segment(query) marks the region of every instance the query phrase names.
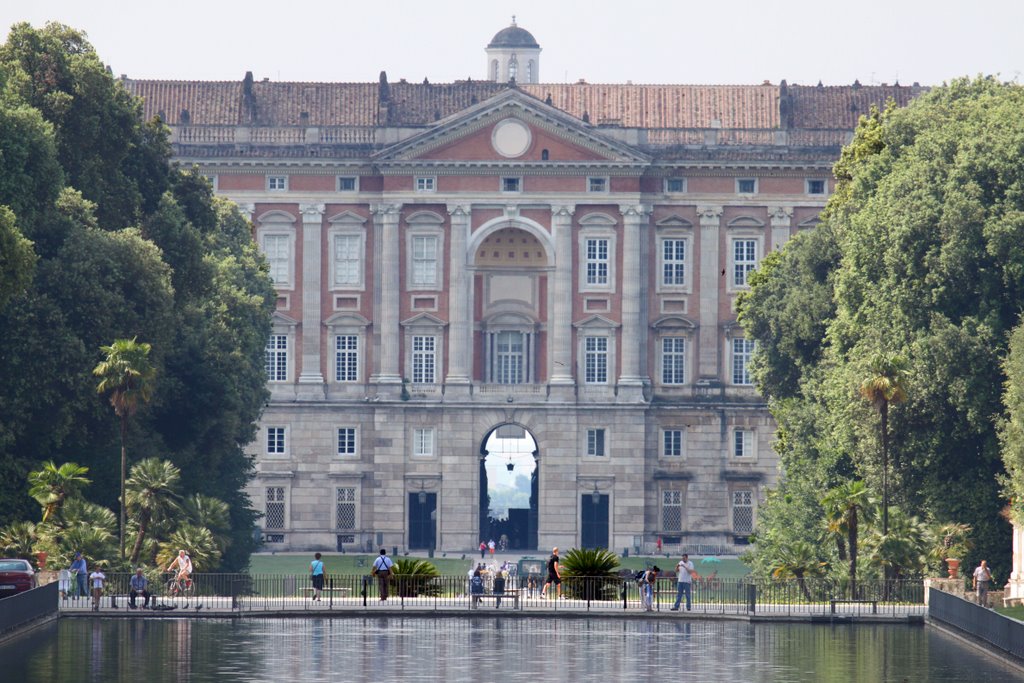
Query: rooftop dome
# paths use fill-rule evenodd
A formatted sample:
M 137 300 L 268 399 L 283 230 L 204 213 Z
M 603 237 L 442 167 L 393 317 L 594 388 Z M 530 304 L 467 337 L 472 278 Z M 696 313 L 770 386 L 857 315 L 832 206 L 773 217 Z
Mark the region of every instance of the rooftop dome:
M 487 46 L 489 48 L 538 48 L 540 47 L 532 34 L 528 31 L 517 26 L 513 20 L 512 25 L 498 32 Z

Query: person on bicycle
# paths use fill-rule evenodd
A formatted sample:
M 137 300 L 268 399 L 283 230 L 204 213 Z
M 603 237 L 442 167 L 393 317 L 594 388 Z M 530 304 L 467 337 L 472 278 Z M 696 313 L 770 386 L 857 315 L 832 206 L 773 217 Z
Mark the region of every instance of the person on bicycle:
M 181 582 L 183 586 L 186 585 L 193 570 L 192 563 L 190 557 L 185 550 L 181 549 L 166 571 L 170 571 L 176 567 L 175 581 Z

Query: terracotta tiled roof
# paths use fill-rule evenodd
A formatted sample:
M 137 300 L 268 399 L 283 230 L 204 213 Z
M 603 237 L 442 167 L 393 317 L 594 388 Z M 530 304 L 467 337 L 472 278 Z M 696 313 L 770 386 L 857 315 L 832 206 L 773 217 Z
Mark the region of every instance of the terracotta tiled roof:
M 853 129 L 860 114 L 866 113 L 872 104 L 882 105 L 890 97 L 903 106 L 921 91 L 921 87 L 890 86 L 855 86 L 821 87 L 794 86 L 650 85 L 577 83 L 573 84 L 524 84 L 522 91 L 563 111 L 581 120 L 586 116 L 592 125 L 617 125 L 628 128 L 664 129 L 709 128 L 776 130 L 780 128 Z M 245 82 L 202 82 L 125 80 L 130 91 L 143 98 L 147 118 L 162 112 L 167 123 L 181 126 L 183 109 L 188 111 L 188 123 L 193 125 L 334 126 L 427 126 L 497 94 L 507 86 L 489 81 L 464 81 L 448 84 L 398 82 L 387 85 L 386 107 L 382 108 L 379 83 L 302 83 L 258 81 L 250 83 L 251 95 L 247 95 Z

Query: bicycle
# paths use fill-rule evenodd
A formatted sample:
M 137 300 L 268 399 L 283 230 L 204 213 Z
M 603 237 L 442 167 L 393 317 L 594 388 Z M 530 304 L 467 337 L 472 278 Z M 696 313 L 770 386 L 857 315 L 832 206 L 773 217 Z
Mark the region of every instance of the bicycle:
M 164 589 L 164 595 L 169 598 L 183 597 L 186 598 L 186 606 L 189 600 L 194 595 L 195 587 L 194 581 L 189 575 L 186 579 L 175 576 L 168 580 Z

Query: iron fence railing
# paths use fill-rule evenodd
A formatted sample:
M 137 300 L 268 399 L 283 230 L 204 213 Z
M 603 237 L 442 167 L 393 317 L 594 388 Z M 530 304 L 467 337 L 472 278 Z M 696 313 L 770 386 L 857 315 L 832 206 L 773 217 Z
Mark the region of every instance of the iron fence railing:
M 187 590 L 168 585 L 170 574 L 150 582 L 150 588 L 158 609 L 255 612 L 310 611 L 382 608 L 422 611 L 460 609 L 615 611 L 643 609 L 642 586 L 628 577 L 563 577 L 560 592 L 553 584 L 543 593 L 543 579 L 530 582 L 529 577 L 509 577 L 504 592 L 496 593 L 490 580 L 485 582 L 482 594 L 471 591 L 470 576 L 393 576 L 388 582 L 388 599 L 383 601 L 379 579 L 366 575 L 328 574 L 325 578 L 321 599 L 313 602 L 313 587 L 310 575 L 274 574 L 194 574 Z M 721 579 L 713 578 L 696 580 L 692 586 L 692 610 L 699 613 L 745 615 L 872 615 L 897 616 L 925 613 L 922 581 L 860 582 L 852 593 L 846 583 L 819 579 L 791 580 Z M 101 608 L 126 610 L 130 574 L 109 574 Z M 677 597 L 677 584 L 672 578 L 661 578 L 653 588 L 651 608 L 659 612 L 672 608 Z M 85 599 L 61 599 L 62 610 L 87 609 L 91 603 Z

